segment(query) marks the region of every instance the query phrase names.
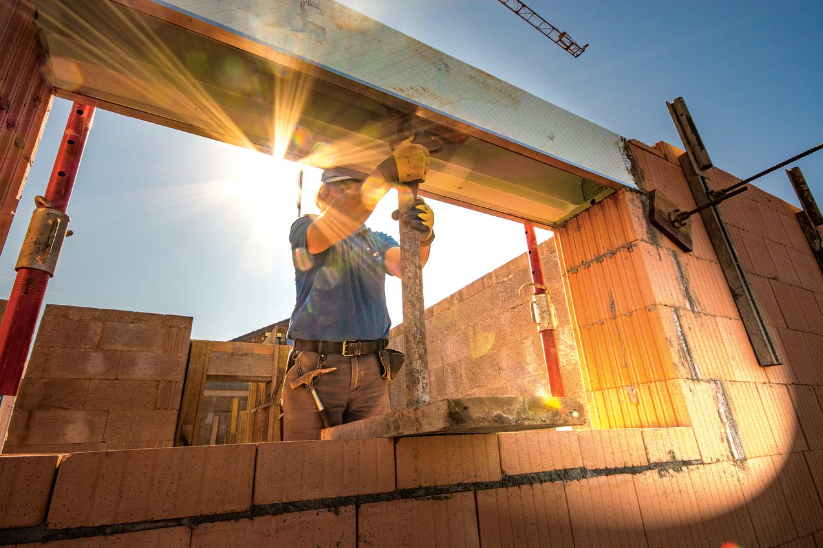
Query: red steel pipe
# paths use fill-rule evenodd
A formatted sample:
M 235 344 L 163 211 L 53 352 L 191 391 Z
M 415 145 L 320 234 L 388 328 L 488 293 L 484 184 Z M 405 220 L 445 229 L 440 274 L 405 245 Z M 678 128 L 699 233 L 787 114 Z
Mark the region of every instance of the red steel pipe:
M 22 267 L 18 269 L 16 277 L 0 327 L 0 395 L 16 396 L 22 375 L 24 364 L 28 354 L 34 334 L 35 327 L 42 307 L 48 282 L 51 275 L 46 271 Z M 95 107 L 74 103 L 46 190 L 45 197 L 55 208 L 65 213 L 71 194 L 79 167 L 94 113 Z
M 559 358 L 553 329 L 544 329 L 539 331 L 548 375 L 549 387 L 552 397 L 565 397 L 565 392 L 559 366 Z M 543 294 L 545 286 L 542 267 L 537 240 L 534 227 L 528 224 L 524 223 L 532 280 L 535 294 Z

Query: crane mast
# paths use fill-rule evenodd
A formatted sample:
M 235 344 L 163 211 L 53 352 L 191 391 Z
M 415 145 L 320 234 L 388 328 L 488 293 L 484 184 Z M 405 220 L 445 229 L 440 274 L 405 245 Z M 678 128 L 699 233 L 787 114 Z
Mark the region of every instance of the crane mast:
M 504 5 L 573 56 L 578 57 L 584 52 L 588 45 L 581 46 L 575 41 L 565 32 L 561 31 L 549 23 L 525 4 L 518 0 L 497 0 Z

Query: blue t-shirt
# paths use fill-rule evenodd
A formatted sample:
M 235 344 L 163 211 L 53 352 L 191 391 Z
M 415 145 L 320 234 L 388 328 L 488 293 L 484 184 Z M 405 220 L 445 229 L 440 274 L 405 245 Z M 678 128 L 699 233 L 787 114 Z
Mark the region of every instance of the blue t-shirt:
M 387 337 L 391 324 L 386 303 L 384 257 L 387 250 L 400 244 L 388 234 L 372 231 L 365 227 L 320 253 L 313 255 L 306 250 L 306 232 L 315 217 L 306 215 L 295 221 L 290 229 L 290 240 L 295 270 L 296 304 L 289 326 L 288 337 L 294 339 L 337 341 L 352 340 L 373 340 Z

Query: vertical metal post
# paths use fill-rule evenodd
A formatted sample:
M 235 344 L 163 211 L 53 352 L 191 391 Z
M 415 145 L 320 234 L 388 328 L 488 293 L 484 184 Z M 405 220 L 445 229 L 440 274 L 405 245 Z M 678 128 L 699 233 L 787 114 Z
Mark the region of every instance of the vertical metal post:
M 771 366 L 781 364 L 781 359 L 759 306 L 755 298 L 747 277 L 718 207 L 714 205 L 699 212 L 721 267 L 760 366 Z M 709 175 L 707 171 L 712 165 L 694 122 L 682 97 L 678 97 L 673 103 L 666 103 L 687 152 L 678 158 L 697 207 L 707 205 L 711 200 L 709 193 Z
M 401 279 L 403 306 L 403 321 L 405 337 L 404 349 L 406 354 L 405 399 L 406 407 L 411 408 L 429 403 L 429 385 L 422 277 L 421 256 L 419 233 L 412 229 L 409 224 L 400 220 Z M 414 203 L 416 190 L 408 186 L 401 185 L 397 187 L 398 193 L 398 206 L 400 211 Z
M 786 171 L 791 183 L 794 188 L 802 207 L 801 211 L 796 214 L 796 217 L 821 271 L 823 273 L 823 238 L 818 228 L 819 226 L 823 225 L 823 216 L 799 167 L 795 167 Z
M 0 395 L 16 396 L 26 359 L 33 339 L 35 326 L 41 310 L 50 274 L 46 271 L 29 268 L 19 268 L 0 327 Z M 92 120 L 95 108 L 91 106 L 74 103 L 63 137 L 46 191 L 45 197 L 55 209 L 65 213 L 69 201 Z
M 565 392 L 559 365 L 559 358 L 553 329 L 542 329 L 539 331 L 547 369 L 550 393 L 555 397 L 565 397 Z M 535 294 L 545 294 L 545 285 L 538 244 L 533 226 L 524 223 L 531 274 Z

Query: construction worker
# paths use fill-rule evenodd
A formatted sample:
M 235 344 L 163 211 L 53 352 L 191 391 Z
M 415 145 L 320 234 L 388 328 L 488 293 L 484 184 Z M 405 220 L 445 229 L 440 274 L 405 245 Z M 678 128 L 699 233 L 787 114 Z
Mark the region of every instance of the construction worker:
M 293 223 L 290 232 L 297 297 L 287 336 L 294 341 L 283 392 L 283 437 L 285 441 L 318 439 L 324 426 L 319 409 L 324 406 L 333 425 L 338 425 L 390 412 L 388 385 L 391 375 L 389 359 L 397 358 L 397 354 L 386 350 L 387 338 L 391 324 L 386 303 L 384 284 L 386 274 L 401 277 L 400 250 L 397 241 L 387 234 L 372 231 L 364 225 L 378 203 L 394 185 L 423 181 L 428 170 L 429 154 L 425 147 L 411 143 L 411 138 L 399 145 L 366 179 L 332 170 L 325 171 L 315 200 L 321 214 L 303 216 Z M 434 235 L 434 213 L 419 197 L 411 207 L 398 214 L 420 233 L 422 266 L 427 262 Z

